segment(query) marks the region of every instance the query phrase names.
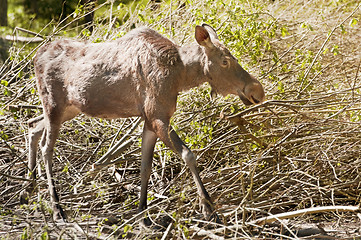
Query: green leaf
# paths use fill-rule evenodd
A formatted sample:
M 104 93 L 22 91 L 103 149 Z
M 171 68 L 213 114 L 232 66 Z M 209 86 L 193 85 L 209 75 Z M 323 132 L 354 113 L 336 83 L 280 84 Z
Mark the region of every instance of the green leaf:
M 49 239 L 48 234 L 46 231 L 42 233 L 40 237 L 41 240 L 45 240 Z
M 286 28 L 284 27 L 281 28 L 281 33 L 283 37 L 284 37 L 289 34 Z
M 124 233 L 128 233 L 127 232 L 132 230 L 132 226 L 128 225 L 125 225 L 124 229 Z
M 325 48 L 323 52 L 323 54 L 325 54 L 330 50 L 327 48 Z
M 280 81 L 278 83 L 278 87 L 277 87 L 280 93 L 284 93 L 285 92 L 284 88 L 284 84 Z
M 6 88 L 8 85 L 8 81 L 4 80 L 1 80 L 1 85 L 5 86 Z
M 63 169 L 62 172 L 67 173 L 69 171 L 69 167 L 68 164 L 66 164 Z
M 346 34 L 347 32 L 344 26 L 341 24 L 340 27 L 341 28 L 341 32 L 342 34 Z
M 338 45 L 334 45 L 331 50 L 331 51 L 335 56 L 338 55 L 339 51 L 339 46 Z
M 351 19 L 349 24 L 352 28 L 353 27 L 358 23 L 358 19 L 354 18 L 352 19 Z
M 139 13 L 138 16 L 139 20 L 143 22 L 145 22 L 145 19 L 143 15 Z

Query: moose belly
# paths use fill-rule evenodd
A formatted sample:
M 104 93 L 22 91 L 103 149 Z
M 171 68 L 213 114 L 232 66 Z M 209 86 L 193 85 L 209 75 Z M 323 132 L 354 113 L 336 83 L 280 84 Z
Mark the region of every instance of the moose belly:
M 119 118 L 123 118 L 141 115 L 141 106 L 133 94 L 132 98 L 128 95 L 118 95 L 113 93 L 105 94 L 100 92 L 97 94 L 92 94 L 85 96 L 82 94 L 75 96 L 73 95 L 69 100 L 69 105 L 77 108 L 83 113 L 92 117 L 105 118 L 110 119 Z
M 100 82 L 98 83 L 92 82 L 87 85 L 78 85 L 73 83 L 67 86 L 68 98 L 69 103 L 77 108 L 82 112 L 90 116 L 95 117 L 112 119 L 117 118 L 122 118 L 136 116 L 141 116 L 141 104 L 138 95 L 129 84 L 124 84 L 121 88 L 120 84 L 110 85 Z
M 140 110 L 135 102 L 125 101 L 118 101 L 114 100 L 108 101 L 103 101 L 99 99 L 93 99 L 88 102 L 88 104 L 82 106 L 81 109 L 82 112 L 90 116 L 94 117 L 110 119 L 119 118 L 123 118 L 135 116 L 140 116 L 141 114 Z

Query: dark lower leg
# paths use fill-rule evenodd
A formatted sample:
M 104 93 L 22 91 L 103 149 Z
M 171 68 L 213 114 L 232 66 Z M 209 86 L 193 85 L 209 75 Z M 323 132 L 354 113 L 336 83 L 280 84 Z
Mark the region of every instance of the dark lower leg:
M 144 211 L 147 207 L 147 192 L 148 182 L 150 177 L 152 165 L 153 156 L 154 148 L 157 138 L 154 132 L 150 131 L 145 122 L 144 130 L 143 128 L 142 146 L 142 150 L 141 173 L 141 189 L 139 207 L 138 211 L 140 212 Z M 151 224 L 149 220 L 149 219 L 144 216 L 145 218 L 142 219 L 142 223 L 145 225 L 149 225 Z
M 32 180 L 29 185 L 29 183 L 28 182 L 24 183 L 24 187 L 25 189 L 21 192 L 20 197 L 20 204 L 24 204 L 28 203 L 29 198 L 33 191 L 34 191 L 36 184 L 36 172 L 35 170 L 38 145 L 39 140 L 42 135 L 44 130 L 44 126 L 43 121 L 39 121 L 36 126 L 32 128 L 29 128 L 29 136 L 28 140 L 29 142 L 28 149 L 29 147 L 28 160 L 28 172 L 26 178 Z

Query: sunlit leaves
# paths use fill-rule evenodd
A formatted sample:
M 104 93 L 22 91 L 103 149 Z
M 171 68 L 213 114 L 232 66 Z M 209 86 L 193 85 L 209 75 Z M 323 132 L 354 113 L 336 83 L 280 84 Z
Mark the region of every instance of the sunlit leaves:
M 358 25 L 358 21 L 360 21 L 356 18 L 352 18 L 350 21 L 349 25 L 352 27 L 354 27 L 357 23 Z

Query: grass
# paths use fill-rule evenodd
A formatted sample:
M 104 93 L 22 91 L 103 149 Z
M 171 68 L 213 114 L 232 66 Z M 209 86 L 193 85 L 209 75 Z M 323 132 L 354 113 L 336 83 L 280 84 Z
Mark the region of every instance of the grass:
M 201 3 L 194 1 L 183 3 L 170 2 L 154 5 L 138 5 L 117 29 L 116 22 L 109 22 L 110 12 L 99 19 L 93 34 L 78 36 L 93 41 L 106 41 L 120 36 L 135 26 L 148 25 L 180 44 L 192 43 L 194 25 L 205 21 L 216 28 L 221 38 L 248 71 L 257 76 L 266 88 L 268 102 L 247 108 L 235 97 L 211 98 L 209 85 L 205 85 L 181 94 L 178 99 L 178 110 L 171 121 L 180 135 L 197 155 L 202 178 L 215 203 L 223 224 L 211 229 L 204 227 L 192 178 L 184 163 L 160 143 L 156 145 L 154 166 L 149 187 L 149 214 L 154 221 L 159 223 L 167 219 L 172 223 L 166 231 L 141 232 L 135 217 L 139 196 L 140 140 L 136 141 L 118 158 L 119 162 L 90 176 L 91 165 L 104 154 L 112 143 L 120 139 L 133 124 L 133 119 L 108 120 L 94 119 L 81 116 L 64 124 L 56 147 L 54 172 L 62 205 L 68 214 L 71 224 L 60 226 L 51 221 L 46 181 L 43 176 L 38 179 L 38 192 L 31 197 L 29 205 L 19 206 L 18 196 L 23 187 L 27 158 L 26 137 L 27 131 L 26 120 L 40 114 L 39 104 L 30 57 L 24 58 L 36 45 L 25 48 L 18 44 L 11 49 L 11 58 L 0 69 L 1 82 L 0 151 L 0 231 L 3 239 L 53 238 L 150 239 L 173 238 L 207 239 L 240 238 L 248 239 L 265 238 L 296 238 L 297 231 L 312 228 L 336 238 L 360 237 L 360 213 L 335 211 L 303 215 L 259 227 L 249 225 L 253 220 L 270 215 L 315 207 L 360 206 L 361 193 L 360 120 L 361 116 L 360 91 L 361 41 L 359 37 L 361 11 L 358 1 L 277 1 L 273 2 L 223 1 L 208 0 Z M 129 136 L 140 139 L 142 124 Z M 57 31 L 60 38 L 62 31 Z

